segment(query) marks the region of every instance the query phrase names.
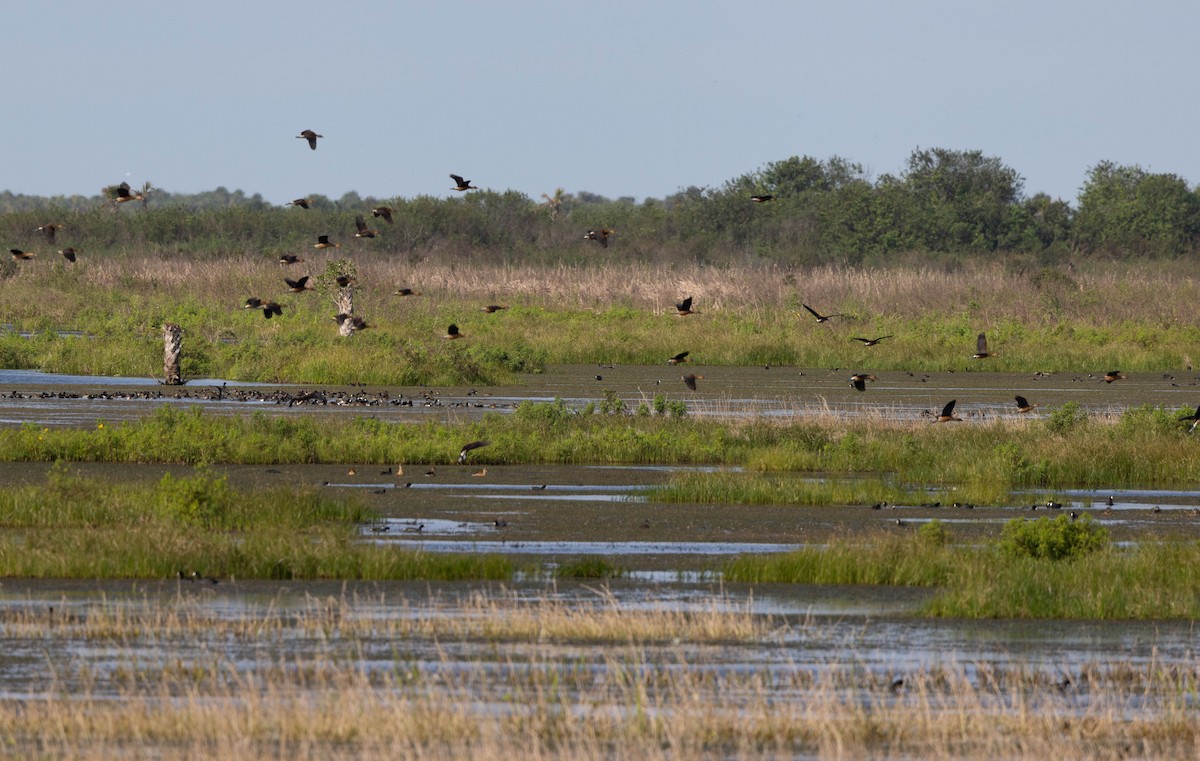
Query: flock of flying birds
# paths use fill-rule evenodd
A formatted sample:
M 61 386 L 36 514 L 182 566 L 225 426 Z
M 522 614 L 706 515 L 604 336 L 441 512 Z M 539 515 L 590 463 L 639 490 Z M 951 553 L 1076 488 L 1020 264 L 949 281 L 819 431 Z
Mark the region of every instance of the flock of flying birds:
M 148 185 L 141 191 L 133 190 L 126 181 L 117 186 L 106 189 L 114 206 L 134 201 L 147 202 Z M 243 308 L 260 310 L 266 320 L 283 315 L 283 306 L 272 300 L 251 296 L 245 301 Z M 362 317 L 340 312 L 333 318 L 340 327 L 351 333 L 371 327 Z M 597 230 L 588 228 L 583 238 L 607 248 L 616 231 L 607 227 Z M 368 225 L 363 215 L 359 213 L 355 220 L 355 238 L 366 239 L 374 238 L 380 233 Z M 305 275 L 295 279 L 285 277 L 284 282 L 290 293 L 301 293 L 310 290 L 310 276 Z M 950 400 L 934 418 L 934 422 L 962 421 L 953 411 L 957 400 Z M 46 223 L 36 229 L 53 245 L 57 234 L 65 225 L 58 223 Z M 455 183 L 451 190 L 461 192 L 478 189 L 472 181 L 452 172 L 449 176 Z M 984 333 L 977 335 L 975 359 L 985 359 L 993 356 Z M 386 205 L 371 208 L 372 217 L 393 225 L 394 209 Z M 856 373 L 850 377 L 851 387 L 864 393 L 868 381 L 878 380 L 874 375 Z M 822 314 L 807 304 L 801 305 L 820 324 L 828 323 L 835 317 L 848 318 L 842 313 Z M 682 318 L 696 313 L 693 309 L 693 297 L 689 296 L 675 305 L 676 314 Z M 322 135 L 306 128 L 296 138 L 305 140 L 314 152 Z M 341 247 L 328 234 L 318 235 L 314 248 L 321 250 Z M 1029 413 L 1039 406 L 1019 395 L 1015 397 L 1018 413 Z M 458 340 L 466 337 L 457 324 L 451 323 L 442 337 L 447 340 Z M 851 338 L 871 348 L 893 335 Z M 680 377 L 689 390 L 695 391 L 703 375 L 687 374 Z M 279 264 L 291 266 L 305 261 L 296 254 L 283 254 L 279 259 Z M 32 259 L 35 253 L 11 247 L 10 254 L 17 261 Z M 666 360 L 671 366 L 687 363 L 690 352 L 684 351 Z M 75 248 L 67 247 L 58 251 L 70 263 L 75 263 L 79 252 Z M 342 274 L 335 278 L 338 288 L 347 288 L 355 283 L 354 277 Z M 312 203 L 310 198 L 297 198 L 286 205 L 308 210 Z M 770 194 L 750 195 L 750 202 L 761 204 L 774 200 L 775 196 Z M 1119 371 L 1111 371 L 1102 376 L 1107 384 L 1127 377 Z M 400 296 L 420 296 L 421 292 L 404 286 L 394 293 Z M 500 304 L 490 304 L 480 308 L 483 313 L 494 313 L 508 307 Z M 459 455 L 462 462 L 470 450 L 484 445 L 488 442 L 474 442 L 467 445 Z M 1195 418 L 1200 425 L 1200 408 Z

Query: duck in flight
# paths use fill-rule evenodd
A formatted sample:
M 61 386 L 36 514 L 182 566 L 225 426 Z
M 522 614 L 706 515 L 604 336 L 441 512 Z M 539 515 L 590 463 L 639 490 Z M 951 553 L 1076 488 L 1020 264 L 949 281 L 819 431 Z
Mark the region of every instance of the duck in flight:
M 456 186 L 451 189 L 462 193 L 463 192 L 472 189 L 478 189 L 477 187 L 470 184 L 471 180 L 466 180 L 460 176 L 452 173 L 448 176 L 456 182 Z
M 668 359 L 668 364 L 673 365 L 677 365 L 688 361 L 689 351 L 684 351 Z
M 973 359 L 984 359 L 995 355 L 989 351 L 986 336 L 986 334 L 982 332 L 978 334 L 976 344 L 976 351 L 973 355 Z
M 690 296 L 675 305 L 677 316 L 684 316 L 696 313 L 692 310 L 693 298 L 694 297 Z
M 357 230 L 354 237 L 361 238 L 373 238 L 377 236 L 377 231 L 369 228 L 366 223 L 362 215 L 356 215 L 355 223 Z
M 681 377 L 681 379 L 689 390 L 693 391 L 697 391 L 697 380 L 705 379 L 703 375 L 688 374 Z
M 844 315 L 840 313 L 835 313 L 827 315 L 823 315 L 819 313 L 811 307 L 806 304 L 801 305 L 814 317 L 815 317 L 818 324 L 826 323 L 834 317 L 844 317 Z
M 484 440 L 476 440 L 463 445 L 459 452 L 458 459 L 458 464 L 464 464 L 469 453 L 473 450 L 490 445 L 490 441 Z
M 957 421 L 961 423 L 962 419 L 954 414 L 954 408 L 957 400 L 952 400 L 946 404 L 934 421 L 936 423 Z
M 851 340 L 862 342 L 867 347 L 874 346 L 886 339 L 893 337 L 892 335 L 887 335 L 871 339 L 863 337 L 853 337 Z
M 873 375 L 857 373 L 850 377 L 850 383 L 857 391 L 864 392 L 866 387 L 866 381 L 876 381 L 877 377 Z
M 315 151 L 317 147 L 317 138 L 323 138 L 323 135 L 317 134 L 313 130 L 305 129 L 297 136 L 297 139 L 306 139 L 310 148 Z
M 588 229 L 584 236 L 584 240 L 590 240 L 598 242 L 604 248 L 608 248 L 608 238 L 615 234 L 615 230 L 607 228 L 602 228 L 598 231 L 592 229 Z
M 1029 413 L 1041 405 L 1037 404 L 1032 404 L 1023 396 L 1018 395 L 1014 397 L 1017 405 L 1017 409 L 1019 413 Z

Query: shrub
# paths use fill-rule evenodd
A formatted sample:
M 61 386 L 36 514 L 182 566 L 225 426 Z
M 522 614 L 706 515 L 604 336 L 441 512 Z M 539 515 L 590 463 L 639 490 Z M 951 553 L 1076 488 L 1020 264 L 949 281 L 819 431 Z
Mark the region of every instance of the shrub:
M 1076 558 L 1107 547 L 1109 542 L 1108 529 L 1093 522 L 1089 516 L 1074 521 L 1068 515 L 1061 515 L 1054 519 L 1042 518 L 1034 521 L 1014 519 L 1005 524 L 999 546 L 1000 550 L 1004 555 L 1015 558 L 1026 557 L 1038 559 L 1060 560 Z
M 1045 421 L 1047 427 L 1053 434 L 1066 434 L 1087 421 L 1087 415 L 1077 402 L 1069 401 L 1050 414 Z

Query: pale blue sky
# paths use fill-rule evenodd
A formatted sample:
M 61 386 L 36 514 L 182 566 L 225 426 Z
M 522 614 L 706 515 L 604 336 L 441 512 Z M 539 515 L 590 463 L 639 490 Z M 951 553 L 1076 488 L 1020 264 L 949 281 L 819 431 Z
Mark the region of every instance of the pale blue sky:
M 690 185 L 711 186 L 791 155 L 838 156 L 863 164 L 873 176 L 901 172 L 913 148 L 979 149 L 1018 170 L 1027 190 L 1073 200 L 1090 166 L 1104 159 L 1200 181 L 1200 154 L 1194 146 L 1200 106 L 1192 80 L 1200 69 L 1200 3 L 1036 2 L 812 2 L 378 2 L 211 0 L 197 3 L 69 0 L 4 4 L 5 67 L 0 190 L 34 194 L 89 194 L 123 179 L 181 192 L 239 188 L 277 203 L 314 191 L 335 198 L 350 190 L 380 197 L 450 194 L 448 172 L 461 173 L 483 188 L 520 190 L 534 198 L 557 187 L 611 196 L 661 197 Z M 326 136 L 315 153 L 294 136 L 308 127 Z

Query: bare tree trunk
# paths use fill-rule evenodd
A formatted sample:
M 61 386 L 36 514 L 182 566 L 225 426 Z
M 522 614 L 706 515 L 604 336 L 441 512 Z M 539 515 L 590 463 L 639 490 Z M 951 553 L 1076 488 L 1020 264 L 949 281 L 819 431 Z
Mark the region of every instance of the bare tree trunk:
M 183 329 L 178 325 L 166 322 L 163 326 L 164 348 L 164 385 L 183 385 L 180 367 L 180 359 L 182 347 L 182 341 Z
M 354 286 L 350 284 L 338 290 L 334 298 L 338 314 L 353 317 L 354 308 L 353 303 L 353 294 Z M 353 320 L 349 319 L 343 319 L 339 321 L 339 335 L 346 337 L 352 335 L 355 331 Z

